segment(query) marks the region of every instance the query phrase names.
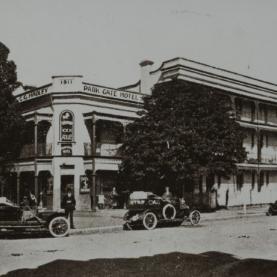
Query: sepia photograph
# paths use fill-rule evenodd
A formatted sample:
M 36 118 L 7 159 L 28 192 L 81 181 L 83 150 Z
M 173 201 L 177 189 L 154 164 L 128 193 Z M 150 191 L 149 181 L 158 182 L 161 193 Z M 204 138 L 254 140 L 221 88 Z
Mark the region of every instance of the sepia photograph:
M 277 277 L 277 37 L 277 2 L 273 0 L 147 0 L 0 0 L 0 276 L 11 277 L 171 276 L 200 277 Z

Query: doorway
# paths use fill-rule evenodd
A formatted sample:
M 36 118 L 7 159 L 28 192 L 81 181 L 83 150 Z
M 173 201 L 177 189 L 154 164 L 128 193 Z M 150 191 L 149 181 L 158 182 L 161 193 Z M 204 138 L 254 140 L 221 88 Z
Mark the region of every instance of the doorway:
M 63 199 L 66 194 L 68 189 L 71 189 L 73 196 L 74 194 L 74 175 L 61 175 L 61 203 Z

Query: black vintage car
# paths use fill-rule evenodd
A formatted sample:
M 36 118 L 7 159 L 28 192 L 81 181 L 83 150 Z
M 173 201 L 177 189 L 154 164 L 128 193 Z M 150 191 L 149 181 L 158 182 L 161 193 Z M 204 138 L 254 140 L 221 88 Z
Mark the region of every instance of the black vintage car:
M 186 205 L 184 199 L 174 199 L 166 200 L 152 193 L 146 192 L 133 192 L 130 196 L 127 206 L 128 210 L 124 217 L 124 229 L 129 230 L 140 227 L 144 227 L 145 229 L 150 230 L 155 229 L 158 225 L 177 226 L 182 224 L 185 220 L 189 221 L 193 225 L 199 224 L 200 218 L 200 212 L 197 210 L 191 210 L 188 205 Z
M 266 214 L 269 216 L 273 215 L 277 215 L 277 201 L 274 202 L 276 203 L 270 203 L 269 208 Z
M 21 207 L 10 201 L 5 197 L 0 197 L 0 234 L 8 233 L 19 234 L 30 232 L 43 232 L 47 231 L 54 237 L 63 237 L 68 235 L 70 229 L 69 224 L 63 212 L 45 211 L 38 211 L 34 210 L 27 206 Z

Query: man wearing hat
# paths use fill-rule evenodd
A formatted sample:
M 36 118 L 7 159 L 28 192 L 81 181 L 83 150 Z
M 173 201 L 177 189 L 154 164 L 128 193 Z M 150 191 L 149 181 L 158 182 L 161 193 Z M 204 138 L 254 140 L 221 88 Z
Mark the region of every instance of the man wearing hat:
M 73 222 L 73 211 L 75 210 L 76 202 L 76 201 L 73 194 L 71 189 L 69 189 L 68 188 L 67 193 L 64 197 L 62 203 L 62 208 L 66 209 L 65 210 L 65 212 L 66 218 L 70 217 L 70 228 L 73 229 L 75 228 Z

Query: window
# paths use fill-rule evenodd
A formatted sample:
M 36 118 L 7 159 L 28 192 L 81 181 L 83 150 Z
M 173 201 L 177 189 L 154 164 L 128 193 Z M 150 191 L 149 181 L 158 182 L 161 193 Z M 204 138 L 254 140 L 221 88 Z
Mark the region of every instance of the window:
M 268 121 L 268 114 L 267 107 L 263 105 L 261 105 L 260 108 L 260 112 L 261 116 L 266 124 Z

